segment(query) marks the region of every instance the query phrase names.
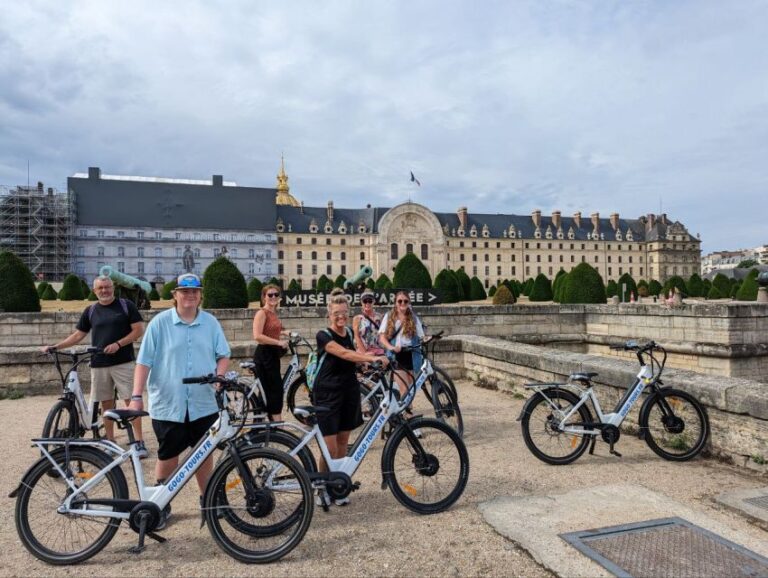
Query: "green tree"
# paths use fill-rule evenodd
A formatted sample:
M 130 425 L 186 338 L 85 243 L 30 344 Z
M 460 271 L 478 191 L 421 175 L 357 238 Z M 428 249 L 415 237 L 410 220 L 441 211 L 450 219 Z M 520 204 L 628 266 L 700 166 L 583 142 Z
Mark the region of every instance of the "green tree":
M 554 280 L 552 284 L 552 289 L 553 299 L 555 302 L 559 302 L 559 289 L 563 279 L 567 274 L 564 269 L 561 268 L 556 275 Z
M 569 274 L 563 290 L 561 303 L 606 303 L 606 298 L 605 287 L 602 279 L 597 270 L 586 263 L 579 263 Z
M 393 286 L 399 288 L 410 289 L 421 288 L 428 289 L 432 287 L 432 280 L 428 270 L 419 258 L 414 253 L 407 253 L 397 263 L 394 270 Z
M 741 286 L 736 293 L 736 299 L 740 301 L 756 301 L 758 292 L 757 274 L 753 275 L 751 271 L 750 273 L 744 280 Z M 757 273 L 756 269 L 752 270 Z
M 371 290 L 375 289 L 375 282 L 373 278 L 372 277 L 367 279 L 366 284 L 365 284 L 367 289 L 371 289 Z
M 674 287 L 676 293 L 679 292 L 683 295 L 689 295 L 685 282 L 680 276 L 674 275 L 668 279 L 664 285 L 663 291 L 665 296 L 669 294 L 670 290 Z
M 726 296 L 730 294 L 731 285 L 728 277 L 721 273 L 717 273 L 712 282 L 713 286 L 717 287 L 718 291 L 721 296 Z
M 637 284 L 638 297 L 646 297 L 650 294 L 649 290 L 649 286 L 647 282 L 642 278 Z
M 652 296 L 659 296 L 663 288 L 661 284 L 656 280 L 652 279 L 649 284 L 649 294 Z
M 447 269 L 442 269 L 435 278 L 434 287 L 441 290 L 443 295 L 443 301 L 447 303 L 454 303 L 459 301 L 459 284 L 453 272 Z
M 745 259 L 740 262 L 737 266 L 737 268 L 749 268 L 754 267 L 758 265 L 758 262 L 754 259 Z
M 301 286 L 296 279 L 291 279 L 287 289 L 289 291 L 301 291 Z
M 65 277 L 62 288 L 59 292 L 58 296 L 59 300 L 65 301 L 80 300 L 84 299 L 82 292 L 81 280 L 75 274 L 70 274 Z
M 37 286 L 37 290 L 36 288 L 39 297 L 41 297 L 45 290 L 48 285 L 49 287 L 49 283 L 45 281 L 41 281 Z
M 720 292 L 717 286 L 713 284 L 710 289 L 707 295 L 707 299 L 713 300 L 714 299 L 719 299 L 723 298 L 723 296 Z
M 93 290 L 91 290 L 88 295 L 86 299 L 89 301 L 97 301 L 98 297 L 96 295 Z M 157 296 L 157 291 L 153 289 L 153 290 Z M 159 295 L 157 299 L 159 300 Z
M 381 291 L 390 290 L 392 289 L 392 282 L 386 274 L 382 273 L 377 279 L 375 283 L 375 290 Z
M 605 292 L 607 298 L 612 298 L 618 294 L 618 286 L 616 282 L 611 279 L 606 286 Z
M 469 300 L 469 296 L 464 294 L 464 289 L 462 285 L 460 276 L 456 271 L 449 269 L 446 270 L 454 277 L 458 289 L 457 292 L 457 301 Z
M 343 274 L 339 274 L 333 283 L 333 288 L 339 288 L 343 289 L 346 278 Z
M 732 285 L 729 296 L 733 299 L 737 299 L 737 295 L 742 285 L 742 283 L 743 282 L 739 281 Z
M 517 301 L 522 293 L 523 289 L 523 285 L 517 280 L 515 279 L 510 281 L 505 281 L 504 283 L 513 295 Z
M 460 285 L 463 299 L 467 300 L 471 300 L 471 280 L 465 271 L 463 266 L 456 270 L 455 273 Z
M 153 285 L 148 297 L 151 301 L 156 301 L 160 300 L 160 296 L 157 290 Z M 90 301 L 90 294 L 92 291 L 89 294 L 88 298 Z
M 81 291 L 82 296 L 83 294 L 83 299 L 87 298 L 87 295 L 90 293 L 91 289 L 85 281 L 81 278 L 80 277 Z
M 693 273 L 690 277 L 687 284 L 688 289 L 690 297 L 702 297 L 705 295 L 704 290 L 704 286 L 703 282 L 701 278 L 697 273 Z
M 553 298 L 556 302 L 561 303 L 563 302 L 563 295 L 567 284 L 570 277 L 570 273 L 565 273 L 567 274 L 561 276 L 556 279 L 556 289 L 553 285 Z
M 275 277 L 273 277 L 269 279 L 268 284 L 272 284 L 277 286 L 281 288 L 282 289 L 284 285 L 283 284 L 283 280 Z
M 628 273 L 624 273 L 619 279 L 617 285 L 617 294 L 623 302 L 630 302 L 633 294 L 637 299 L 638 295 L 638 288 L 632 276 Z M 622 296 L 622 286 L 626 287 Z
M 261 297 L 261 292 L 263 288 L 263 284 L 257 277 L 253 277 L 249 282 L 247 286 L 248 292 L 248 296 L 249 302 L 255 302 L 260 301 Z
M 551 301 L 553 297 L 551 281 L 543 273 L 539 273 L 536 278 L 532 289 L 529 296 L 530 301 L 535 302 Z
M 493 305 L 505 305 L 514 304 L 516 301 L 513 295 L 506 286 L 502 284 L 495 293 L 493 297 Z
M 37 292 L 30 270 L 17 255 L 9 251 L 1 251 L 0 256 L 0 310 L 7 312 L 37 312 L 41 311 L 40 302 L 40 297 Z
M 481 301 L 486 299 L 487 295 L 481 281 L 475 276 L 473 276 L 470 281 L 471 285 L 470 296 L 471 300 L 476 301 Z
M 206 269 L 203 276 L 203 308 L 208 309 L 239 308 L 248 308 L 248 294 L 246 282 L 242 274 L 234 264 L 227 257 L 218 257 Z
M 706 279 L 703 279 L 703 288 L 702 295 L 706 297 L 708 296 L 709 290 L 710 290 L 712 286 L 712 282 L 708 279 L 704 278 Z
M 57 299 L 58 295 L 52 285 L 48 285 L 45 290 L 41 299 L 48 301 Z
M 493 297 L 497 291 L 497 287 L 496 286 L 492 286 L 489 288 L 488 295 L 489 297 Z
M 315 288 L 318 293 L 325 293 L 330 291 L 333 287 L 333 283 L 324 273 L 318 279 Z
M 168 282 L 164 284 L 161 291 L 161 295 L 162 299 L 166 299 L 167 300 L 172 298 L 172 292 L 177 286 L 177 279 L 172 279 L 174 280 Z

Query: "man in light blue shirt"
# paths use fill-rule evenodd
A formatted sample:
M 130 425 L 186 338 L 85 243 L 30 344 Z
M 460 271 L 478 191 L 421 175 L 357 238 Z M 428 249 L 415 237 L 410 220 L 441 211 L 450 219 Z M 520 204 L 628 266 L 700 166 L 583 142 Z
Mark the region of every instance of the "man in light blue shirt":
M 146 385 L 149 395 L 149 411 L 159 446 L 155 472 L 158 483 L 162 483 L 177 467 L 180 454 L 198 443 L 219 416 L 213 388 L 209 385 L 181 383 L 183 378 L 212 374 L 223 375 L 227 369 L 231 352 L 218 319 L 199 309 L 202 298 L 202 285 L 198 276 L 186 273 L 178 278 L 177 287 L 173 292 L 175 307 L 156 315 L 148 325 L 137 359 L 131 403 L 131 409 L 143 409 L 143 392 Z M 212 468 L 210 457 L 196 472 L 197 482 L 202 495 Z

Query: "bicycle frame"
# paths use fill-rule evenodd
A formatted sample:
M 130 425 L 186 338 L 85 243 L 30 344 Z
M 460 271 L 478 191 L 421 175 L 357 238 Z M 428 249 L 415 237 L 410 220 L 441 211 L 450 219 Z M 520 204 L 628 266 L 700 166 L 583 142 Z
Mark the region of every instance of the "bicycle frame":
M 188 482 L 221 442 L 235 436 L 238 430 L 230 425 L 228 412 L 222 411 L 218 420 L 212 425 L 207 434 L 194 448 L 185 462 L 180 464 L 164 484 L 149 486 L 145 484 L 142 465 L 135 444 L 131 444 L 128 450 L 124 450 L 113 442 L 106 440 L 91 441 L 87 440 L 36 439 L 31 440 L 52 464 L 63 480 L 65 480 L 71 491 L 57 509 L 58 513 L 98 517 L 129 519 L 131 508 L 111 509 L 72 508 L 72 502 L 81 499 L 87 504 L 87 492 L 106 476 L 108 472 L 130 460 L 133 470 L 139 496 L 137 501 L 129 500 L 132 506 L 140 501 L 153 502 L 162 510 Z M 67 474 L 50 454 L 48 448 L 62 446 L 66 448 L 73 446 L 84 446 L 98 448 L 115 457 L 111 462 L 81 486 L 76 486 Z M 125 503 L 121 500 L 97 500 L 100 505 L 118 508 Z
M 63 384 L 63 398 L 71 397 L 74 401 L 75 408 L 78 414 L 80 422 L 84 429 L 97 431 L 101 423 L 98 417 L 98 412 L 99 402 L 93 401 L 87 404 L 79 378 L 77 367 L 87 359 L 78 359 L 78 355 L 87 355 L 89 352 L 70 354 L 53 351 L 52 354 L 54 357 L 54 362 Z M 73 363 L 72 367 L 65 373 L 62 370 L 59 355 L 66 355 L 72 357 Z

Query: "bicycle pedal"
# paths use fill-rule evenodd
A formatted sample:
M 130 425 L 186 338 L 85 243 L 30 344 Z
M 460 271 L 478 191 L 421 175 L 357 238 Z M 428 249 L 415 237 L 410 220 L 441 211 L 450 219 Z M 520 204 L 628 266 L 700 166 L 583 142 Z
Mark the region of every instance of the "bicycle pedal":
M 351 491 L 355 491 L 359 490 L 361 485 L 360 482 L 353 482 Z

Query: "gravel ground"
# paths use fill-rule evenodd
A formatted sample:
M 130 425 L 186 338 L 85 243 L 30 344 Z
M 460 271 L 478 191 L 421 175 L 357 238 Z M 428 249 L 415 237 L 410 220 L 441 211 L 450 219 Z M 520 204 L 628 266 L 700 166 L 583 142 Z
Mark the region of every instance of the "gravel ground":
M 563 468 L 548 466 L 532 457 L 523 443 L 516 417 L 523 402 L 509 395 L 459 382 L 471 467 L 469 484 L 461 500 L 448 511 L 434 516 L 419 516 L 403 508 L 388 491 L 380 490 L 380 440 L 369 454 L 355 478 L 362 483 L 348 507 L 333 507 L 328 514 L 317 507 L 312 524 L 302 543 L 282 561 L 256 568 L 236 562 L 218 548 L 206 528 L 200 529 L 196 485 L 191 482 L 174 502 L 174 515 L 163 535 L 170 540 L 163 545 L 148 541 L 148 549 L 138 556 L 127 553 L 138 537 L 123 524 L 114 540 L 99 554 L 77 567 L 50 567 L 38 561 L 21 546 L 13 521 L 15 500 L 0 498 L 0 550 L 4 552 L 0 575 L 7 576 L 244 576 L 248 575 L 361 576 L 552 576 L 525 552 L 493 531 L 482 519 L 476 504 L 497 496 L 560 493 L 578 486 L 626 482 L 637 483 L 709 513 L 735 528 L 759 535 L 762 531 L 739 516 L 716 506 L 711 498 L 722 491 L 766 485 L 764 479 L 722 464 L 701 460 L 685 464 L 665 463 L 637 440 L 627 436 L 618 444 L 624 458 L 609 457 L 606 444 L 598 444 L 595 456 L 584 456 L 574 464 Z M 38 434 L 55 396 L 0 401 L 0 421 L 7 429 L 1 445 L 7 462 L 0 472 L 0 489 L 6 497 L 37 456 L 27 441 Z M 152 479 L 153 458 L 145 461 L 145 477 Z M 584 505 L 585 528 L 589 526 L 589 504 Z M 157 445 L 151 436 L 147 441 L 152 455 Z M 563 546 L 563 555 L 581 555 Z

